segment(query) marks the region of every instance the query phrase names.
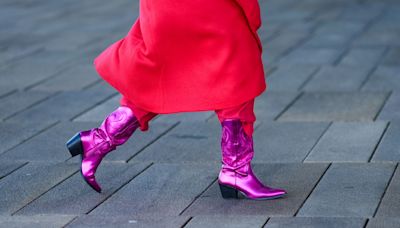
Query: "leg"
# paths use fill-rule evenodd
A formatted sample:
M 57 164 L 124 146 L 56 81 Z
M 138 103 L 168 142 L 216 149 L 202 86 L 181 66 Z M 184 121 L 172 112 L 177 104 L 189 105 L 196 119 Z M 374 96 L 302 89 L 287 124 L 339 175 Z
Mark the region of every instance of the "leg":
M 139 122 L 139 127 L 141 131 L 147 131 L 149 127 L 148 122 L 156 116 L 157 116 L 157 113 L 150 112 L 146 110 L 144 110 L 138 107 L 133 104 L 127 99 L 123 96 L 122 97 L 120 100 L 120 105 L 122 106 L 126 106 L 130 108 L 132 110 Z
M 240 191 L 246 198 L 259 200 L 262 199 L 273 199 L 281 197 L 285 195 L 286 191 L 282 189 L 276 189 L 266 186 L 260 181 L 258 179 L 252 170 L 251 161 L 254 155 L 252 132 L 253 134 L 253 124 L 255 121 L 255 116 L 253 111 L 254 103 L 254 99 L 236 107 L 223 110 L 218 110 L 217 112 L 222 128 L 221 146 L 222 158 L 222 165 L 218 180 L 222 196 L 225 198 L 238 198 L 238 192 Z
M 235 107 L 224 109 L 215 110 L 216 113 L 221 124 L 224 120 L 229 119 L 240 119 L 243 126 L 244 130 L 247 134 L 247 135 L 252 136 L 253 132 L 253 127 L 255 120 L 256 122 L 256 117 L 254 113 L 254 99 L 251 100 L 240 105 Z

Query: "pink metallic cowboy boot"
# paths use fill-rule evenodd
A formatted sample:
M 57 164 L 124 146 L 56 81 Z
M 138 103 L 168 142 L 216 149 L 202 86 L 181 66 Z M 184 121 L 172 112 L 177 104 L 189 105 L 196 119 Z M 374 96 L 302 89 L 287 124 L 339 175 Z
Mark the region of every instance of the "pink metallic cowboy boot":
M 85 181 L 97 192 L 101 192 L 101 188 L 95 178 L 95 173 L 101 161 L 106 154 L 116 149 L 116 146 L 120 145 L 126 142 L 133 133 L 139 126 L 138 120 L 134 115 L 131 109 L 125 106 L 121 106 L 110 114 L 108 115 L 99 128 L 79 132 L 68 141 L 66 145 L 72 156 L 81 155 L 81 173 Z
M 222 131 L 221 147 L 222 151 L 222 168 L 219 174 L 218 181 L 223 198 L 239 198 L 238 191 L 247 198 L 256 200 L 273 199 L 279 198 L 286 195 L 286 191 L 281 189 L 276 189 L 263 185 L 257 178 L 253 172 L 251 166 L 251 161 L 254 155 L 253 144 L 253 139 L 245 133 L 240 120 L 238 119 L 230 119 L 222 122 L 221 124 L 223 128 Z

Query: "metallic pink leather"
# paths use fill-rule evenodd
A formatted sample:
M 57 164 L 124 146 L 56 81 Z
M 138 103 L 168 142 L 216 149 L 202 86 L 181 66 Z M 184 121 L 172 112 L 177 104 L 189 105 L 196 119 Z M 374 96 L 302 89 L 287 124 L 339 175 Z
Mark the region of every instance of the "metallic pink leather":
M 238 198 L 238 191 L 240 191 L 246 198 L 258 200 L 279 198 L 287 194 L 285 190 L 273 188 L 266 186 L 261 182 L 258 179 L 252 171 L 251 162 L 254 155 L 253 142 L 253 138 L 245 133 L 240 120 L 238 119 L 227 119 L 221 122 L 222 128 L 221 148 L 222 152 L 222 166 L 218 178 L 218 182 L 220 186 L 222 196 L 225 198 Z
M 110 152 L 116 149 L 116 146 L 120 145 L 126 142 L 139 126 L 139 122 L 133 113 L 131 109 L 125 106 L 121 106 L 107 116 L 105 120 L 102 123 L 100 127 L 85 131 L 81 131 L 67 142 L 67 146 L 73 156 L 80 154 L 82 159 L 81 164 L 81 173 L 86 182 L 97 192 L 101 192 L 101 188 L 96 180 L 95 175 L 97 168 L 105 155 Z

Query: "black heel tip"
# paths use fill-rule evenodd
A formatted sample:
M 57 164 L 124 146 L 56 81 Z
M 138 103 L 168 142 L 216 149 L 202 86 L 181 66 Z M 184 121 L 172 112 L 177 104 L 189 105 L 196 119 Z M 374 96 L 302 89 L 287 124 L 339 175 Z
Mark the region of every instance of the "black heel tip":
M 80 133 L 76 133 L 72 138 L 67 141 L 66 146 L 68 149 L 72 157 L 83 153 L 83 149 L 81 140 L 80 135 Z
M 238 190 L 237 190 L 232 187 L 221 184 L 219 184 L 220 189 L 222 197 L 225 198 L 239 198 L 238 194 Z

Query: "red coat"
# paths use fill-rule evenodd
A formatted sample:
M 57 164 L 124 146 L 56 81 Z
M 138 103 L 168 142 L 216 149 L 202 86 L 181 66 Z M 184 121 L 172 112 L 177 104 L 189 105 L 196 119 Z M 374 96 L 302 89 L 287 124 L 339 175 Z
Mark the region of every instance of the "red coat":
M 135 105 L 143 109 L 157 113 L 170 113 L 186 111 L 197 111 L 221 109 L 235 106 L 252 99 L 261 94 L 266 88 L 263 66 L 261 57 L 262 47 L 256 30 L 261 26 L 260 10 L 257 0 L 140 0 L 140 15 L 127 35 L 103 51 L 94 61 L 95 67 L 101 77 L 109 83 Z

